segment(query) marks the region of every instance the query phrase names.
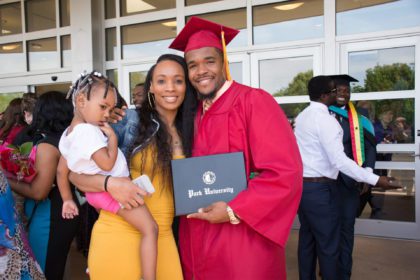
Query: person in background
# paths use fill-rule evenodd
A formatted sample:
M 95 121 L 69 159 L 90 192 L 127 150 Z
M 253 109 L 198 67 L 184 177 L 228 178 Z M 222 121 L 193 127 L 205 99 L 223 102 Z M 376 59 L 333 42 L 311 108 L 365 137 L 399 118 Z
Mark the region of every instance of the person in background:
M 19 132 L 26 126 L 21 110 L 22 98 L 16 98 L 11 100 L 5 111 L 4 115 L 0 124 L 0 140 L 3 143 L 11 144 L 14 140 Z
M 19 132 L 13 142 L 14 145 L 20 145 L 26 142 L 32 142 L 33 139 L 28 135 L 29 126 L 31 125 L 33 118 L 33 111 L 38 98 L 36 94 L 34 93 L 29 92 L 24 94 L 23 94 L 22 98 L 21 109 L 25 121 L 28 126 Z
M 19 218 L 19 216 L 15 208 L 14 202 L 9 184 L 4 174 L 0 170 L 0 275 L 1 279 L 39 280 L 44 280 L 45 277 L 33 255 L 32 251 L 28 243 L 26 235 L 25 228 Z
M 346 156 L 354 161 L 361 166 L 372 172 L 375 166 L 376 154 L 376 141 L 373 126 L 369 119 L 361 114 L 355 107 L 351 101 L 350 82 L 357 82 L 357 80 L 348 75 L 332 75 L 331 77 L 335 84 L 337 92 L 336 97 L 336 106 L 329 106 L 330 111 L 334 113 L 343 131 L 343 145 Z M 352 255 L 354 243 L 354 227 L 357 214 L 358 215 L 361 198 L 361 192 L 365 194 L 370 186 L 366 184 L 360 183 L 345 174 L 340 172 L 337 178 L 337 186 L 340 197 L 340 210 L 339 208 L 340 230 L 339 263 L 339 279 L 345 280 L 351 278 L 352 262 Z
M 230 202 L 219 201 L 205 207 L 190 215 L 181 217 L 179 237 L 179 243 L 185 279 L 233 279 L 286 279 L 285 247 L 293 220 L 296 214 L 301 194 L 302 182 L 302 165 L 297 145 L 290 125 L 284 113 L 271 95 L 263 90 L 249 87 L 232 81 L 229 74 L 225 46 L 238 34 L 237 30 L 193 16 L 169 47 L 184 52 L 184 57 L 188 66 L 188 77 L 193 86 L 197 90 L 200 101 L 195 120 L 195 134 L 192 156 L 204 156 L 223 153 L 243 152 L 247 177 L 254 173 L 259 173 L 254 178 L 248 180 L 247 189 L 241 192 Z
M 136 109 L 140 109 L 143 103 L 146 98 L 146 94 L 147 94 L 144 90 L 144 83 L 137 83 L 133 90 L 132 96 L 133 94 L 133 99 L 132 101 L 136 108 Z
M 70 123 L 73 117 L 73 107 L 70 100 L 66 100 L 65 93 L 51 91 L 41 95 L 36 103 L 33 114 L 33 121 L 29 129 L 28 134 L 37 146 L 35 165 L 37 175 L 30 184 L 9 179 L 12 190 L 25 197 L 25 211 L 28 218 L 28 235 L 30 245 L 39 264 L 47 279 L 62 279 L 64 274 L 65 266 L 71 243 L 79 227 L 79 217 L 70 220 L 62 218 L 61 213 L 62 200 L 56 185 L 56 175 L 60 154 L 58 147 L 59 140 L 64 130 Z
M 337 182 L 337 175 L 341 172 L 359 182 L 363 182 L 387 189 L 394 188 L 390 182 L 392 178 L 382 176 L 380 177 L 360 166 L 354 161 L 346 156 L 343 145 L 343 130 L 335 118 L 329 112 L 328 107 L 336 103 L 336 89 L 333 80 L 328 76 L 315 76 L 308 82 L 308 91 L 311 102 L 297 117 L 295 121 L 295 134 L 303 162 L 303 192 L 298 214 L 301 225 L 299 232 L 298 252 L 299 276 L 301 280 L 309 280 L 316 279 L 316 262 L 318 258 L 322 276 L 324 280 L 342 279 L 339 273 L 340 219 L 340 197 Z
M 405 117 L 400 116 L 395 119 L 395 120 L 392 126 L 393 132 L 393 137 L 397 143 L 412 143 L 413 139 L 412 134 L 413 136 L 412 126 L 408 125 Z
M 383 105 L 379 110 L 379 114 L 374 124 L 375 137 L 378 144 L 389 144 L 396 143 L 393 132 L 392 124 L 394 116 L 393 110 L 391 109 L 389 105 Z M 382 191 L 378 189 L 376 194 L 371 192 L 368 200 L 371 210 L 370 219 L 380 219 L 384 216 L 383 209 L 385 198 L 383 193 L 378 193 Z M 392 161 L 392 153 L 376 153 L 376 161 Z M 383 176 L 388 176 L 388 170 L 384 169 L 375 169 L 373 173 Z

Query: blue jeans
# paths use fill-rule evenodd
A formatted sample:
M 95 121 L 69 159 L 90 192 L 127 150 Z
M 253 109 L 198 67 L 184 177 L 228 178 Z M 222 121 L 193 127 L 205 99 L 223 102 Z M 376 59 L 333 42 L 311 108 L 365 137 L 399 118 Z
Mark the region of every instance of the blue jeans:
M 117 123 L 111 125 L 115 132 L 117 136 L 118 142 L 118 146 L 126 157 L 128 160 L 129 156 L 128 153 L 131 146 L 133 145 L 134 141 L 138 134 L 139 117 L 135 109 L 128 109 L 124 112 L 126 113 L 123 119 Z

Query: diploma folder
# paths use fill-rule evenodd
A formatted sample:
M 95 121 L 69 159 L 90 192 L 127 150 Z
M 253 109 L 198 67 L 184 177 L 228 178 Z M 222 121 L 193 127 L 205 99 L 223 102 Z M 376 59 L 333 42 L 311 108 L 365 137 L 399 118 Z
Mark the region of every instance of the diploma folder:
M 247 184 L 244 161 L 244 157 L 242 152 L 229 153 L 183 159 L 171 160 L 173 181 L 175 208 L 175 215 L 177 216 L 197 212 L 199 208 L 205 207 L 217 201 L 223 201 L 228 202 L 237 196 L 237 194 L 246 188 Z

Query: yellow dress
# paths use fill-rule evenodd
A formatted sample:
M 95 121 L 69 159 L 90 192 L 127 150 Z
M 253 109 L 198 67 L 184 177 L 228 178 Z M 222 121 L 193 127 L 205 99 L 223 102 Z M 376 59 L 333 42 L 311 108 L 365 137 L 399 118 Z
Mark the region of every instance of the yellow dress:
M 138 231 L 119 216 L 102 210 L 98 220 L 95 224 L 92 233 L 88 262 L 91 280 L 105 280 L 109 279 L 134 280 L 139 280 L 141 275 L 140 244 L 141 235 Z M 144 198 L 146 204 L 159 227 L 157 265 L 157 280 L 183 280 L 181 265 L 178 252 L 172 231 L 172 224 L 174 216 L 174 205 L 171 180 L 163 178 L 162 173 L 156 169 L 152 177 L 153 160 L 151 152 L 153 148 L 149 147 L 142 152 L 137 153 L 131 160 L 130 167 L 132 178 L 136 178 L 142 174 L 147 174 L 151 179 L 156 191 L 151 197 Z M 142 164 L 142 155 L 146 164 Z

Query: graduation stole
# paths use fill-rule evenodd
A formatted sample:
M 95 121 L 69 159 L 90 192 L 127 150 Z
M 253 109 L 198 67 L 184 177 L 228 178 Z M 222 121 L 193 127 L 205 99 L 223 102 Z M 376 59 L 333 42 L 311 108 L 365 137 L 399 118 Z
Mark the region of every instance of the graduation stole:
M 362 166 L 364 161 L 365 161 L 364 144 L 363 126 L 361 124 L 361 116 L 357 112 L 352 102 L 348 102 L 348 117 L 350 126 L 351 140 L 352 145 L 353 157 L 354 161 L 360 166 Z
M 329 109 L 333 112 L 343 117 L 348 118 L 349 122 L 352 147 L 352 152 L 354 161 L 361 167 L 365 160 L 364 147 L 364 129 L 374 136 L 374 130 L 373 126 L 369 120 L 365 117 L 357 113 L 356 109 L 351 101 L 347 106 L 348 110 L 341 109 L 335 106 L 330 106 Z

